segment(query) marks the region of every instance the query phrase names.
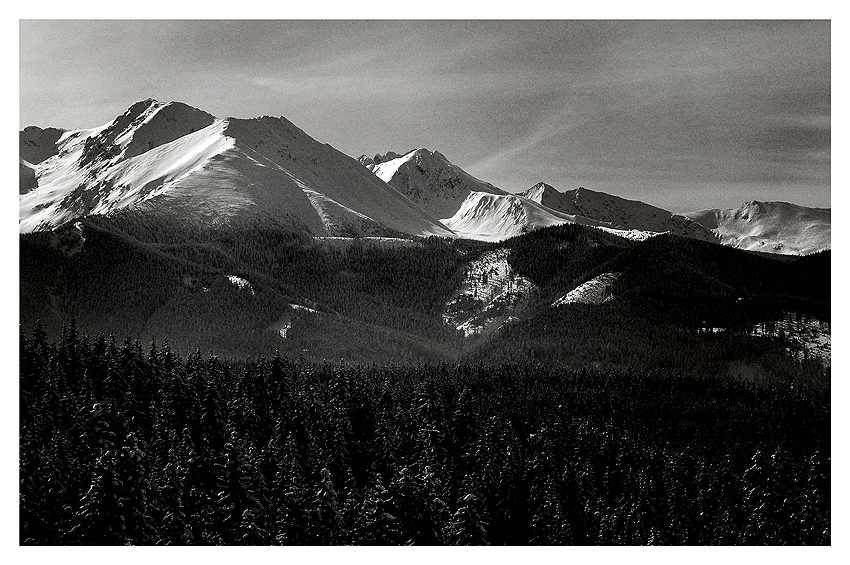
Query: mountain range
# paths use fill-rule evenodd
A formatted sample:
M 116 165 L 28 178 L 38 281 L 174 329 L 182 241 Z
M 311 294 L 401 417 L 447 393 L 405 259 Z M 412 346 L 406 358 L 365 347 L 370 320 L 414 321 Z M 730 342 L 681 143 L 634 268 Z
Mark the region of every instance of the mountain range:
M 167 336 L 177 351 L 212 350 L 228 355 L 260 355 L 274 350 L 315 359 L 344 359 L 363 362 L 517 358 L 550 359 L 558 363 L 619 363 L 639 350 L 658 354 L 659 343 L 678 344 L 682 350 L 663 350 L 683 363 L 713 358 L 693 332 L 721 329 L 739 331 L 795 312 L 829 321 L 829 212 L 780 203 L 748 203 L 738 211 L 710 210 L 681 216 L 655 206 L 583 188 L 560 191 L 542 182 L 521 193 L 512 193 L 471 176 L 438 152 L 422 149 L 355 159 L 315 140 L 283 117 L 220 118 L 182 103 L 143 100 L 109 123 L 82 130 L 29 127 L 20 132 L 20 209 L 21 325 L 31 330 L 37 319 L 48 334 L 58 337 L 71 319 L 88 334 L 112 333 L 150 340 Z
M 785 202 L 766 202 L 750 201 L 735 209 L 712 209 L 689 213 L 686 216 L 718 236 L 722 244 L 743 249 L 784 254 L 808 254 L 830 248 L 831 234 L 831 210 L 822 208 L 809 208 Z
M 180 222 L 222 225 L 263 220 L 318 236 L 444 236 L 496 241 L 548 226 L 571 223 L 597 227 L 628 238 L 642 239 L 664 232 L 752 250 L 789 254 L 811 253 L 830 247 L 830 211 L 780 203 L 750 202 L 735 210 L 710 210 L 676 215 L 662 208 L 581 187 L 561 192 L 542 181 L 517 195 L 474 177 L 437 152 L 424 149 L 353 159 L 317 141 L 284 118 L 221 119 L 180 102 L 161 103 L 150 99 L 133 104 L 123 115 L 97 128 L 69 131 L 31 126 L 20 132 L 20 229 L 22 233 L 54 228 L 77 217 L 126 210 L 150 219 L 167 217 Z

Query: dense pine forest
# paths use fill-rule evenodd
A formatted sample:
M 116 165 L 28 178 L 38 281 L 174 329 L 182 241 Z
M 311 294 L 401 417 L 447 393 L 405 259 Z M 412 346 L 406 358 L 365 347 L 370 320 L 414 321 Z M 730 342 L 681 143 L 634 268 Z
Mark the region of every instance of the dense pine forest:
M 531 364 L 473 365 L 461 363 L 377 366 L 314 362 L 275 355 L 239 361 L 194 353 L 183 358 L 164 341 L 148 344 L 102 336 L 86 337 L 71 322 L 54 343 L 39 326 L 20 338 L 20 544 L 63 544 L 459 544 L 830 544 L 830 437 L 829 386 L 797 380 L 757 384 L 666 369 L 570 370 Z

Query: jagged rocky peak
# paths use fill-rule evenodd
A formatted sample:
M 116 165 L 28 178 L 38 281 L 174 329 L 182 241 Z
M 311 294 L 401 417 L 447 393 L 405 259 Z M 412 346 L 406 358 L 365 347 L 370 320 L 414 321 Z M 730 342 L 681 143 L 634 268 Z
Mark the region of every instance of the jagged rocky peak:
M 370 165 L 378 165 L 404 156 L 392 151 L 390 151 L 383 155 L 377 154 L 371 158 L 366 155 L 362 155 L 357 159 L 361 164 L 368 167 Z
M 132 105 L 100 132 L 86 139 L 84 149 L 80 157 L 80 163 L 84 165 L 97 160 L 107 160 L 119 157 L 128 158 L 134 157 L 210 125 L 215 121 L 215 117 L 201 110 L 180 102 L 161 103 L 149 97 Z

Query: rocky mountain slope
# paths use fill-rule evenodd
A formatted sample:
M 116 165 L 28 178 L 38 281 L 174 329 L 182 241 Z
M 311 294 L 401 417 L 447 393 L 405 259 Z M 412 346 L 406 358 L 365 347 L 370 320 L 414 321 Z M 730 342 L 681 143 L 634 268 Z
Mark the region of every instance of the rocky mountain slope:
M 20 195 L 38 186 L 36 178 L 36 169 L 37 165 L 58 152 L 57 142 L 65 131 L 57 128 L 42 129 L 36 126 L 30 126 L 19 132 L 19 139 L 20 151 L 19 155 L 20 171 Z

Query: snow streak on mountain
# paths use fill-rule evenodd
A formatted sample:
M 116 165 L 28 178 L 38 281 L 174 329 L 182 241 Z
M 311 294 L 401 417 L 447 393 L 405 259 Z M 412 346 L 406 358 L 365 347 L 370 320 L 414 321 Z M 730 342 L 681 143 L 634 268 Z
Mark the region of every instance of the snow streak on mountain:
M 717 234 L 723 244 L 743 249 L 784 254 L 808 254 L 827 249 L 831 247 L 831 209 L 809 208 L 783 202 L 766 202 L 750 201 L 735 209 L 712 209 L 689 213 L 688 217 Z
M 20 134 L 22 148 L 28 141 L 31 151 L 21 156 L 20 232 L 52 229 L 75 217 L 90 214 L 107 214 L 119 209 L 131 210 L 152 218 L 163 216 L 190 224 L 200 222 L 216 225 L 262 218 L 317 235 L 452 235 L 450 230 L 424 213 L 419 207 L 345 155 L 327 145 L 319 143 L 284 118 L 221 119 L 181 103 L 146 100 L 135 104 L 112 122 L 96 128 L 61 133 L 51 148 L 52 131 L 28 128 Z M 46 157 L 36 164 L 28 158 Z

